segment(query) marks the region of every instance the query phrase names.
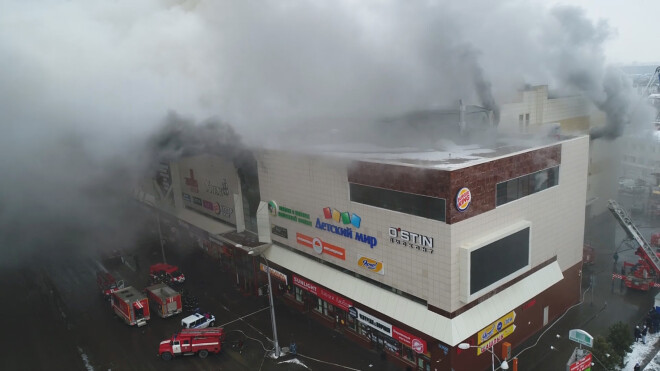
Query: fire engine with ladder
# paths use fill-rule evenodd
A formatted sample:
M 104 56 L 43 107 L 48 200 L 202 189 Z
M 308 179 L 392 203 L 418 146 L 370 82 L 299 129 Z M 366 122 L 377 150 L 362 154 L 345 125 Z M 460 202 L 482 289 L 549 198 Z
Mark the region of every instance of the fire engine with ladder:
M 657 281 L 660 276 L 660 259 L 652 247 L 643 237 L 626 211 L 614 200 L 608 200 L 608 207 L 609 209 L 623 228 L 628 236 L 636 241 L 639 246 L 635 252 L 640 258 L 637 263 L 624 262 L 623 265 L 624 270 L 621 274 L 617 272 L 613 272 L 612 279 L 622 279 L 627 288 L 643 291 L 647 291 L 654 287 L 660 287 L 660 285 Z

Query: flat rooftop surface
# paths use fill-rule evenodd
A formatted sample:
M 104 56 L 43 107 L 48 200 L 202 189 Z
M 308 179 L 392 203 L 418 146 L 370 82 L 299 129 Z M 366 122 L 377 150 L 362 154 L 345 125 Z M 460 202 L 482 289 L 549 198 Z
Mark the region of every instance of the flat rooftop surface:
M 323 146 L 314 148 L 316 153 L 326 156 L 361 161 L 447 170 L 454 170 L 510 156 L 559 144 L 574 137 L 551 138 L 547 137 L 541 139 L 537 138 L 533 139 L 517 138 L 486 145 L 471 144 L 467 145 L 460 145 L 450 144 L 443 146 L 439 146 L 435 149 L 423 149 L 407 147 L 395 148 L 378 147 L 373 145 L 348 143 L 343 145 Z

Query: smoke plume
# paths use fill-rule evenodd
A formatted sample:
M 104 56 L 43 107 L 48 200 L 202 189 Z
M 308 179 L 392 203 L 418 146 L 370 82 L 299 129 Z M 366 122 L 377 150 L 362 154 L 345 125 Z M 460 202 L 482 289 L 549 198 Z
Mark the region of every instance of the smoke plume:
M 0 126 L 0 241 L 7 263 L 20 262 L 35 254 L 94 250 L 101 246 L 130 246 L 136 224 L 126 217 L 122 201 L 130 192 L 130 185 L 158 158 L 173 158 L 206 150 L 235 151 L 240 159 L 241 146 L 224 146 L 240 137 L 246 145 L 272 145 L 294 149 L 308 137 L 280 134 L 303 130 L 320 133 L 332 128 L 340 139 L 349 139 L 356 124 L 417 111 L 453 106 L 458 100 L 492 109 L 497 117 L 497 103 L 525 84 L 549 84 L 552 89 L 569 93 L 585 92 L 598 107 L 609 114 L 603 137 L 616 136 L 628 112 L 629 96 L 623 79 L 608 76 L 602 45 L 614 34 L 605 21 L 591 22 L 578 7 L 549 8 L 517 1 L 477 1 L 459 4 L 452 1 L 341 1 L 333 2 L 162 0 L 95 2 L 75 0 L 65 2 L 41 1 L 8 1 L 0 14 L 0 110 L 3 114 Z

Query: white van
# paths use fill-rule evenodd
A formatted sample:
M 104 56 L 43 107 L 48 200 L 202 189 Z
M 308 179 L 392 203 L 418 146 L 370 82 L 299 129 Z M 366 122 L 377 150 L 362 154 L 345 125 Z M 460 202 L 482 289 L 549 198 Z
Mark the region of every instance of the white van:
M 213 327 L 215 323 L 215 316 L 209 313 L 202 314 L 196 313 L 182 319 L 181 324 L 184 329 L 197 329 L 202 328 Z

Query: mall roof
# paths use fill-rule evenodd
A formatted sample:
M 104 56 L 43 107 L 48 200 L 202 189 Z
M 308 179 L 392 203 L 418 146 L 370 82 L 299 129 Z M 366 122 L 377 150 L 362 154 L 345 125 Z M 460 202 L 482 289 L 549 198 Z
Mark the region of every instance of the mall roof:
M 552 138 L 548 137 L 541 139 L 509 139 L 505 142 L 496 143 L 487 146 L 477 145 L 458 145 L 452 144 L 440 145 L 435 149 L 403 148 L 387 148 L 364 144 L 347 143 L 344 145 L 316 146 L 313 152 L 326 156 L 361 161 L 446 170 L 453 170 L 491 161 L 498 159 L 555 145 L 563 141 L 569 140 L 574 137 Z

